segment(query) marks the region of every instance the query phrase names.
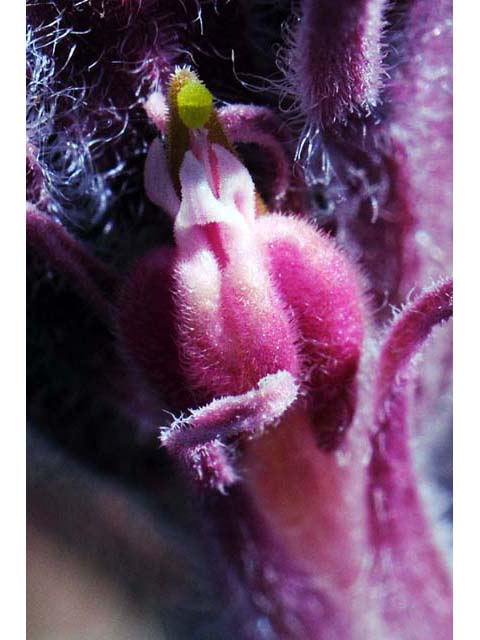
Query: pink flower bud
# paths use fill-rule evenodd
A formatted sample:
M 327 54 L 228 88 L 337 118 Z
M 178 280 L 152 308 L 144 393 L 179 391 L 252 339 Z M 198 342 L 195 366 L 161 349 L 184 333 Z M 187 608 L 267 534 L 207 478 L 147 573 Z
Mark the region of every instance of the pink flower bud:
M 362 295 L 355 270 L 331 241 L 302 219 L 275 214 L 257 217 L 254 184 L 246 169 L 236 157 L 220 145 L 210 143 L 202 130 L 192 134 L 192 151 L 186 151 L 180 170 L 181 199 L 177 201 L 160 142 L 154 142 L 146 166 L 147 192 L 174 217 L 175 251 L 159 251 L 141 260 L 123 295 L 120 331 L 128 353 L 157 390 L 167 395 L 167 402 L 179 399 L 178 386 L 185 387 L 191 399 L 212 404 L 201 410 L 193 410 L 187 421 L 178 421 L 161 437 L 165 445 L 178 453 L 183 446 L 184 459 L 195 460 L 195 477 L 206 477 L 205 460 L 218 469 L 222 466 L 214 450 L 198 449 L 212 443 L 222 459 L 226 458 L 220 445 L 248 430 L 249 436 L 280 418 L 291 403 L 304 401 L 316 413 L 324 411 L 326 434 L 318 434 L 321 445 L 331 445 L 351 418 L 345 412 L 358 363 L 364 328 Z M 283 398 L 281 410 L 269 410 L 270 393 Z M 248 429 L 237 429 L 238 415 L 242 416 L 248 412 Z M 214 473 L 219 488 L 225 484 L 225 474 Z M 231 414 L 232 418 L 219 420 L 217 412 Z

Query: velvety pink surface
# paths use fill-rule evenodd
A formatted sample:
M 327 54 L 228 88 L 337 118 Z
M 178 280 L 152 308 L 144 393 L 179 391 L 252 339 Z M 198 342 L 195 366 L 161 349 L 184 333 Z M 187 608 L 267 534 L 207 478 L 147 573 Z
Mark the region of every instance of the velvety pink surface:
M 108 429 L 112 414 L 96 423 L 80 413 L 69 395 L 62 401 L 66 346 L 83 330 L 72 364 L 74 388 L 95 401 L 106 396 L 118 415 L 128 415 L 135 432 L 130 448 L 148 440 L 159 459 L 158 440 L 183 474 L 204 516 L 204 534 L 237 633 L 250 640 L 422 640 L 451 638 L 451 575 L 424 499 L 415 458 L 418 434 L 446 431 L 450 373 L 452 293 L 451 279 L 451 1 L 303 0 L 293 10 L 281 3 L 107 2 L 32 2 L 29 11 L 27 190 L 27 237 L 34 291 L 58 287 L 40 331 L 39 375 L 32 402 L 40 419 L 58 415 L 65 443 L 88 432 L 96 460 L 98 435 L 105 430 L 109 451 L 122 469 L 128 458 Z M 202 130 L 193 132 L 180 171 L 180 192 L 173 187 L 165 154 L 166 110 L 165 93 L 174 64 L 197 64 L 205 83 L 219 92 L 218 119 L 237 148 L 238 156 L 208 142 Z M 271 41 L 269 14 L 288 17 L 288 37 Z M 269 76 L 260 90 L 243 71 L 250 66 Z M 77 313 L 71 324 L 58 318 L 64 298 Z M 59 364 L 45 383 L 42 377 L 51 349 Z M 253 182 L 262 186 L 267 212 L 261 213 Z M 61 387 L 53 401 L 41 403 L 49 385 Z M 46 311 L 32 293 L 38 315 Z M 281 86 L 281 96 L 265 89 Z M 153 487 L 161 485 L 155 468 Z M 261 42 L 252 54 L 251 39 Z

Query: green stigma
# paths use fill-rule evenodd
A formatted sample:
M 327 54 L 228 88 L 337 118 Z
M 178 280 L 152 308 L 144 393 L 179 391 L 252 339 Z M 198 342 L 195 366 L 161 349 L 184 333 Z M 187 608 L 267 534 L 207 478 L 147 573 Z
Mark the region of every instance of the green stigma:
M 199 128 L 204 126 L 210 118 L 213 108 L 213 96 L 205 86 L 199 82 L 191 81 L 187 81 L 179 91 L 176 97 L 179 117 L 185 126 L 191 129 Z

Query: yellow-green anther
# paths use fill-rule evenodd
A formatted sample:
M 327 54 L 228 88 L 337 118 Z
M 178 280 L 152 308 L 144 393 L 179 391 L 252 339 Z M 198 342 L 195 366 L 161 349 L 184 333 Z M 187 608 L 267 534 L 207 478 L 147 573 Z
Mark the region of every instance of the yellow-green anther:
M 212 114 L 213 106 L 213 97 L 209 90 L 204 85 L 199 82 L 191 81 L 187 81 L 177 94 L 177 106 L 179 116 L 184 125 L 191 129 L 203 127 L 207 122 Z

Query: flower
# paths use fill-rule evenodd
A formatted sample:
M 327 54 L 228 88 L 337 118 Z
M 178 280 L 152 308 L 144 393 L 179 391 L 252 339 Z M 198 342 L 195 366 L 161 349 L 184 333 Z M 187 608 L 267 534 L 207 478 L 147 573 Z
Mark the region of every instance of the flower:
M 153 141 L 146 163 L 146 191 L 174 220 L 175 250 L 156 249 L 139 263 L 124 293 L 120 310 L 120 332 L 126 352 L 162 394 L 168 387 L 167 379 L 176 370 L 175 387 L 192 390 L 190 402 L 211 402 L 206 408 L 194 409 L 186 420 L 178 420 L 162 437 L 163 443 L 179 452 L 183 433 L 185 456 L 192 457 L 195 474 L 224 490 L 226 479 L 236 477 L 232 470 L 221 467 L 226 464 L 223 447 L 231 437 L 242 432 L 254 434 L 281 417 L 300 392 L 315 413 L 333 411 L 338 415 L 333 431 L 317 434 L 324 446 L 331 446 L 340 431 L 345 430 L 345 420 L 338 419 L 353 392 L 352 387 L 360 354 L 364 328 L 362 297 L 357 274 L 333 242 L 298 217 L 269 214 L 259 216 L 253 181 L 240 161 L 226 148 L 209 140 L 207 129 L 196 127 L 189 131 L 192 149 L 185 152 L 179 170 L 181 200 L 177 198 L 161 142 Z M 169 101 L 180 112 L 177 95 L 189 86 L 200 85 L 190 72 L 178 71 L 171 85 L 184 84 Z M 169 353 L 169 365 L 159 377 L 158 367 Z M 163 291 L 165 279 L 171 279 L 166 301 Z M 218 450 L 222 463 L 215 457 L 212 446 Z M 207 463 L 198 462 L 200 449 Z M 168 314 L 159 326 L 158 317 Z
M 407 447 L 408 363 L 434 324 L 448 318 L 451 312 L 451 282 L 443 283 L 408 307 L 379 348 L 364 342 L 367 315 L 358 274 L 331 241 L 299 218 L 259 212 L 253 182 L 240 162 L 229 150 L 209 140 L 209 130 L 196 126 L 188 132 L 192 150 L 185 151 L 180 166 L 178 199 L 161 143 L 153 142 L 146 164 L 147 191 L 174 219 L 175 250 L 155 250 L 139 263 L 122 297 L 120 330 L 125 350 L 160 392 L 168 387 L 165 379 L 173 370 L 182 378 L 174 383 L 197 397 L 197 404 L 162 431 L 161 441 L 200 487 L 225 493 L 227 500 L 238 501 L 238 494 L 229 495 L 228 488 L 239 481 L 243 504 L 236 517 L 247 540 L 263 552 L 257 559 L 259 575 L 268 569 L 278 576 L 276 585 L 258 584 L 238 568 L 256 598 L 260 592 L 268 603 L 285 601 L 284 612 L 268 621 L 282 637 L 395 637 L 449 636 L 449 576 L 436 552 L 413 480 L 412 462 Z M 199 82 L 187 72 L 179 71 L 172 81 L 171 109 L 176 110 L 177 85 Z M 268 542 L 254 540 L 259 525 L 269 531 Z M 166 361 L 165 352 L 170 355 L 169 366 L 158 379 L 158 363 Z M 157 290 L 169 278 L 167 298 Z M 168 313 L 160 331 L 155 319 Z M 171 137 L 179 125 L 172 113 Z M 365 367 L 375 367 L 375 375 L 365 373 Z M 357 376 L 362 351 L 364 366 Z M 257 637 L 247 625 L 246 636 Z M 356 399 L 356 384 L 364 385 Z
M 433 330 L 451 316 L 449 204 L 450 182 L 449 3 L 417 0 L 401 13 L 377 0 L 314 3 L 303 1 L 279 61 L 286 79 L 282 88 L 304 131 L 265 104 L 214 106 L 213 96 L 191 69 L 174 69 L 197 45 L 179 27 L 181 7 L 123 3 L 120 12 L 100 11 L 108 39 L 102 58 L 83 64 L 72 44 L 66 65 L 51 74 L 51 55 L 38 34 L 50 23 L 37 17 L 56 10 L 55 5 L 32 4 L 31 122 L 27 160 L 30 175 L 27 237 L 31 256 L 32 290 L 57 280 L 78 314 L 61 325 L 62 342 L 76 344 L 74 387 L 94 399 L 107 417 L 98 432 L 109 448 L 120 415 L 148 442 L 160 424 L 160 442 L 185 474 L 194 495 L 200 490 L 206 538 L 229 594 L 236 633 L 246 638 L 335 638 L 451 638 L 451 579 L 423 501 L 411 444 L 415 421 L 443 391 L 450 344 L 448 329 Z M 76 4 L 56 17 L 56 43 L 88 25 L 87 59 L 102 36 L 90 13 L 102 3 L 91 3 L 85 15 Z M 71 90 L 39 100 L 37 94 L 78 69 L 94 80 L 84 88 L 89 100 L 78 99 L 78 111 L 65 109 Z M 58 385 L 57 368 L 65 356 L 47 330 L 38 339 L 40 368 Z M 258 33 L 239 8 L 212 6 L 198 11 L 199 21 L 217 13 L 230 43 L 239 38 L 229 12 L 237 11 L 245 18 L 239 33 Z M 90 420 L 72 409 L 76 404 L 70 396 L 55 428 L 60 434 L 67 415 L 80 434 L 88 431 Z M 31 405 L 34 419 L 53 421 L 37 385 Z M 90 105 L 101 105 L 95 116 L 99 139 L 110 151 L 100 152 L 88 126 Z M 433 365 L 418 363 L 418 355 L 429 334 Z M 226 69 L 219 61 L 216 74 L 203 74 L 221 87 Z M 160 137 L 147 144 L 145 113 Z M 61 155 L 66 134 L 73 162 Z M 102 231 L 98 240 L 88 240 L 96 224 Z M 39 326 L 42 306 L 32 293 Z M 118 454 L 121 459 L 137 445 L 131 443 Z M 383 77 L 387 66 L 395 71 L 390 82 Z M 145 161 L 144 190 L 137 185 Z M 120 62 L 120 75 L 105 73 Z M 400 308 L 393 320 L 389 317 L 392 304 Z M 106 210 L 115 221 L 103 225 Z M 52 369 L 44 354 L 54 353 Z

